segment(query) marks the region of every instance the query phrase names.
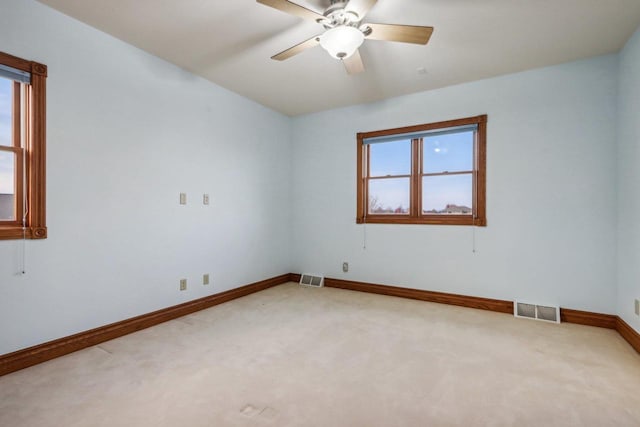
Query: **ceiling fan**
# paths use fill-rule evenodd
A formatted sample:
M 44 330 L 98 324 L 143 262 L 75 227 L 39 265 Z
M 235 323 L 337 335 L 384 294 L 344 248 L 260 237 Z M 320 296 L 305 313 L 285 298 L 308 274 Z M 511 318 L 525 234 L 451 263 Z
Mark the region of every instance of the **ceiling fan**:
M 343 62 L 349 74 L 355 74 L 364 71 L 364 66 L 358 49 L 366 39 L 392 41 L 426 45 L 430 38 L 434 27 L 383 24 L 363 23 L 364 17 L 378 0 L 331 0 L 331 5 L 321 14 L 287 0 L 257 0 L 257 2 L 296 16 L 315 21 L 325 27 L 325 32 L 275 55 L 271 59 L 282 61 L 300 53 L 305 50 L 319 45 L 325 49 L 331 56 Z

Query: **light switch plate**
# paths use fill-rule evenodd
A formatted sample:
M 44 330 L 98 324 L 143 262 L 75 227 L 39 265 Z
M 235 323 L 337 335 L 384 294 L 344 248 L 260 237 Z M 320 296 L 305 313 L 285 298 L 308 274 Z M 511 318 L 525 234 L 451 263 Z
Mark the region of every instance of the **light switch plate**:
M 182 205 L 186 205 L 187 203 L 187 194 L 185 193 L 180 193 L 180 198 L 179 198 L 181 206 Z

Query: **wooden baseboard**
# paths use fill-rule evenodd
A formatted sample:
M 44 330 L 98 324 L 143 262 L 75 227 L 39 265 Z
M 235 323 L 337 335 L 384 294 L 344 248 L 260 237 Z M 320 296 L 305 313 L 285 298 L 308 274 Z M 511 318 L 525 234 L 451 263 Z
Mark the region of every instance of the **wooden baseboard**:
M 621 318 L 617 316 L 617 325 L 616 329 L 621 335 L 636 351 L 640 353 L 640 334 L 635 330 Z
M 301 274 L 295 273 L 289 273 L 289 280 L 290 282 L 294 282 L 298 283 L 299 282 L 301 278 Z
M 513 302 L 493 299 L 437 292 L 413 289 L 400 287 L 359 282 L 328 278 L 325 278 L 324 282 L 325 286 L 344 289 L 386 295 L 432 302 L 466 307 L 486 310 L 504 313 L 513 313 Z
M 0 376 L 67 354 L 159 324 L 189 314 L 241 297 L 290 281 L 289 273 L 250 284 L 245 286 L 156 311 L 52 341 L 0 356 Z
M 561 308 L 561 321 L 564 322 L 611 329 L 617 329 L 617 321 L 618 317 L 615 315 L 597 313 Z

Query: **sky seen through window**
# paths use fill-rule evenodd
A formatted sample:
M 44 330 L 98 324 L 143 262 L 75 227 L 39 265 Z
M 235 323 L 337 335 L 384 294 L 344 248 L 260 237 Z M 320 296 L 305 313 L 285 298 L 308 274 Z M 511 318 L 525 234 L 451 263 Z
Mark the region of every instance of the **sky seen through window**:
M 12 146 L 11 136 L 12 132 L 11 126 L 12 102 L 12 87 L 13 81 L 5 78 L 0 78 L 0 146 Z M 6 151 L 0 151 L 0 194 L 14 194 L 14 154 Z
M 423 173 L 464 172 L 472 172 L 473 166 L 474 131 L 424 137 L 423 142 Z M 423 212 L 434 213 L 445 211 L 449 205 L 472 207 L 473 185 L 471 173 L 460 175 L 451 175 L 424 177 L 422 182 Z M 379 177 L 411 174 L 411 140 L 407 140 L 374 144 L 370 145 L 370 177 Z M 397 178 L 390 178 L 382 180 L 369 180 L 369 204 L 371 212 L 383 210 L 387 213 L 407 213 L 409 209 L 409 179 Z

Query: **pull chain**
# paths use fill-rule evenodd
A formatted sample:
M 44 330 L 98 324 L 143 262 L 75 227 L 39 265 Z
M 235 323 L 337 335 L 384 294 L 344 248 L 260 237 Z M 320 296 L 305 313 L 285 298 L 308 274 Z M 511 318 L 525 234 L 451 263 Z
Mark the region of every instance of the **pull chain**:
M 366 226 L 366 222 L 363 222 L 363 250 L 366 250 L 367 248 L 367 239 Z
M 472 227 L 472 253 L 476 253 L 476 228 L 475 223 Z

